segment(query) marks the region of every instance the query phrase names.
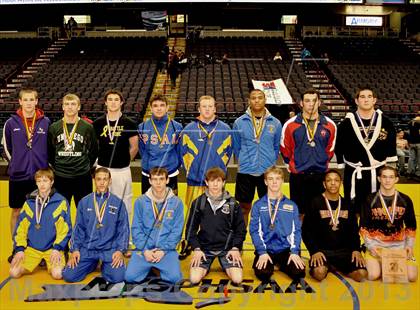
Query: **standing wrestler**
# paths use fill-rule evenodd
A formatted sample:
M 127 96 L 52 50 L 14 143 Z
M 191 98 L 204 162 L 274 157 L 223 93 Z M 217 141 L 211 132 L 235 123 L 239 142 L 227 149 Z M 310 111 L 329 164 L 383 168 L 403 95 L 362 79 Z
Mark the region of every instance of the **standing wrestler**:
M 324 191 L 323 182 L 324 174 L 328 167 L 329 161 L 333 157 L 336 137 L 336 126 L 331 119 L 319 113 L 320 97 L 319 93 L 314 89 L 308 89 L 302 96 L 301 104 L 302 112 L 288 120 L 283 127 L 281 141 L 281 152 L 290 172 L 290 199 L 294 201 L 298 206 L 300 215 L 304 215 L 313 198 Z
M 390 119 L 383 115 L 382 110 L 373 108 L 378 98 L 372 89 L 368 87 L 363 87 L 357 92 L 355 101 L 357 105 L 357 111 L 347 114 L 345 119 L 338 125 L 337 139 L 335 151 L 339 168 L 344 167 L 344 198 L 353 200 L 357 213 L 360 214 L 361 205 L 369 194 L 377 191 L 377 181 L 376 177 L 378 168 L 386 164 L 392 163 L 396 163 L 397 159 L 396 148 L 396 132 Z
M 265 106 L 266 102 L 265 93 L 261 90 L 255 89 L 250 92 L 248 101 L 249 107 L 244 115 L 240 117 L 234 122 L 232 135 L 233 141 L 233 151 L 239 163 L 238 173 L 236 179 L 235 197 L 240 204 L 244 216 L 245 224 L 248 225 L 248 218 L 254 196 L 257 188 L 259 198 L 265 195 L 267 191 L 264 181 L 264 173 L 267 169 L 275 164 L 278 158 L 280 146 L 280 140 L 282 128 L 280 121 L 270 114 Z
M 185 201 L 187 207 L 191 207 L 191 202 L 205 191 L 205 176 L 208 169 L 214 167 L 220 167 L 226 174 L 227 170 L 227 165 L 232 153 L 232 143 L 231 130 L 229 126 L 218 118 L 216 114 L 216 106 L 215 99 L 210 96 L 202 96 L 199 100 L 199 116 L 184 128 L 181 137 L 181 153 L 183 161 L 183 165 L 186 171 L 187 181 L 187 191 Z
M 145 194 L 150 187 L 149 176 L 150 169 L 154 167 L 163 167 L 167 169 L 169 174 L 169 182 L 168 186 L 173 190 L 174 194 L 177 194 L 178 186 L 178 182 L 177 177 L 182 160 L 180 156 L 180 146 L 179 142 L 182 125 L 169 117 L 168 112 L 169 106 L 166 98 L 162 95 L 155 95 L 150 101 L 150 107 L 152 114 L 151 118 L 139 125 L 138 130 L 140 138 L 139 147 L 141 159 L 142 175 L 142 194 Z
M 124 102 L 122 94 L 117 90 L 108 90 L 105 95 L 105 105 L 107 110 L 106 114 L 94 121 L 93 126 L 97 135 L 99 144 L 98 161 L 98 166 L 105 167 L 111 172 L 113 182 L 110 185 L 110 191 L 124 201 L 128 213 L 129 219 L 131 219 L 132 201 L 132 178 L 131 174 L 130 163 L 135 157 L 138 151 L 138 136 L 136 123 L 128 117 L 122 113 L 121 109 Z
M 48 133 L 48 160 L 54 170 L 55 176 L 55 189 L 67 199 L 70 205 L 73 196 L 76 206 L 83 197 L 92 192 L 92 179 L 90 171 L 96 160 L 97 156 L 97 142 L 95 132 L 91 124 L 80 118 L 78 114 L 80 109 L 80 100 L 78 96 L 74 94 L 68 94 L 63 97 L 62 106 L 64 113 L 63 118 L 53 123 L 50 127 Z

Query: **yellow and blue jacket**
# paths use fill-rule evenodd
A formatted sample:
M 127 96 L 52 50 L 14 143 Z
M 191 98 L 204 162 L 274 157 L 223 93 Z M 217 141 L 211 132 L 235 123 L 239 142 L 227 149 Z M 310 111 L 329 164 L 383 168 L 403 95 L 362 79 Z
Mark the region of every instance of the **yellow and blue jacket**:
M 72 229 L 69 206 L 67 201 L 61 194 L 51 191 L 49 201 L 43 210 L 41 220 L 38 227 L 36 226 L 35 205 L 35 199 L 38 192 L 37 190 L 30 194 L 23 206 L 17 221 L 13 239 L 15 252 L 24 251 L 28 246 L 40 251 L 46 251 L 50 249 L 55 249 L 61 251 L 66 247 L 71 235 Z
M 207 124 L 198 119 L 194 120 L 183 129 L 181 139 L 181 153 L 184 167 L 186 171 L 187 179 L 187 184 L 191 186 L 205 186 L 205 175 L 208 169 L 214 167 L 218 167 L 227 172 L 227 164 L 232 154 L 232 143 L 231 128 L 225 123 L 217 119 Z

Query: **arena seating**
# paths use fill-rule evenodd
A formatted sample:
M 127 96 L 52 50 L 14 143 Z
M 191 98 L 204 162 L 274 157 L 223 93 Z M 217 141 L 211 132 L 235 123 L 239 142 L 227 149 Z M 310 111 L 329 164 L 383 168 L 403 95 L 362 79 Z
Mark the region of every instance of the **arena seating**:
M 67 93 L 74 92 L 80 96 L 82 103 L 82 112 L 90 117 L 94 118 L 103 111 L 103 96 L 107 89 L 114 88 L 121 90 L 125 99 L 124 109 L 137 119 L 144 110 L 144 106 L 147 101 L 152 89 L 157 71 L 157 58 L 164 43 L 162 39 L 150 38 L 76 38 L 71 40 L 58 56 L 40 70 L 33 78 L 28 80 L 25 84 L 37 88 L 41 99 L 40 103 L 44 110 L 55 116 L 54 112 L 61 113 L 60 99 Z
M 397 39 L 371 38 L 317 38 L 311 37 L 304 40 L 305 46 L 309 48 L 316 58 L 327 53 L 330 60 L 326 69 L 336 85 L 348 99 L 350 103 L 358 87 L 362 85 L 370 85 L 378 92 L 378 103 L 381 109 L 385 111 L 394 120 L 403 122 L 411 118 L 420 107 L 420 89 L 418 78 L 420 71 L 419 56 Z
M 47 47 L 49 43 L 49 39 L 32 38 L 28 39 L 2 38 L 4 39 L 0 39 L 0 86 L 4 86 L 5 82 L 4 79 L 6 78 L 15 71 L 26 61 L 32 58 L 41 52 L 41 50 Z

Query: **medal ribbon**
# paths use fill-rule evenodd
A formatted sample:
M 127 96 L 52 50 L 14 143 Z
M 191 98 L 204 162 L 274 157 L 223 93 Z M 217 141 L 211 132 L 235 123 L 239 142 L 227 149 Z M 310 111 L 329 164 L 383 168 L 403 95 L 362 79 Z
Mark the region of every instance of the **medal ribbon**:
M 152 201 L 153 212 L 156 224 L 157 225 L 161 223 L 162 223 L 164 215 L 167 205 L 167 200 L 166 200 L 160 212 L 159 211 L 157 205 L 158 204 L 154 201 Z
M 24 122 L 27 138 L 28 142 L 31 142 L 33 137 L 34 127 L 35 127 L 36 113 L 35 113 L 32 119 L 32 125 L 30 129 L 26 117 L 22 117 L 24 118 Z
M 309 143 L 310 141 L 311 143 L 314 139 L 314 138 L 318 124 L 319 124 L 319 119 L 316 119 L 315 123 L 313 128 L 310 128 L 310 124 L 309 123 L 303 115 L 302 116 L 302 117 L 306 127 L 306 131 Z
M 369 126 L 367 128 L 365 127 L 363 122 L 358 112 L 356 112 L 356 113 L 358 120 L 359 121 L 363 131 L 365 138 L 363 139 L 368 140 L 369 138 L 369 134 L 372 129 L 375 118 L 376 112 L 372 115 Z
M 78 117 L 78 118 L 72 129 L 71 133 L 69 134 L 67 127 L 67 125 L 63 117 L 63 129 L 65 136 L 65 144 L 68 145 L 72 145 L 72 144 L 76 130 L 77 130 L 78 123 L 80 119 L 80 117 Z
M 161 137 L 158 130 L 158 129 L 153 120 L 153 118 L 150 118 L 152 125 L 156 134 L 158 138 L 159 144 L 162 145 L 163 145 L 163 139 L 165 136 L 168 130 L 171 119 L 168 117 L 167 123 L 166 123 L 164 131 Z
M 253 113 L 251 113 L 252 119 L 253 128 L 254 132 L 254 137 L 257 142 L 261 141 L 260 140 L 260 137 L 262 133 L 265 123 L 265 115 L 264 115 L 259 123 L 259 125 L 257 128 L 257 123 L 256 118 Z
M 218 121 L 217 121 L 213 129 L 209 132 L 198 122 L 198 127 L 206 136 L 209 141 L 212 137 L 212 136 L 216 130 L 217 124 L 218 126 Z M 201 137 L 201 132 L 200 134 L 200 139 Z
M 330 204 L 329 201 L 325 195 L 326 194 L 323 194 L 325 201 L 326 204 L 331 217 L 331 219 L 333 226 L 335 226 L 339 224 L 339 220 L 338 220 L 341 208 L 341 197 L 339 197 L 338 205 L 334 212 L 333 212 Z
M 48 203 L 50 198 L 49 195 L 44 199 L 39 195 L 37 195 L 35 201 L 35 216 L 36 224 L 39 225 L 42 217 L 43 210 Z
M 268 209 L 270 218 L 270 222 L 271 226 L 274 226 L 274 222 L 276 217 L 276 215 L 278 211 L 279 205 L 282 198 L 281 195 L 278 199 L 276 204 L 274 208 L 274 213 L 273 215 L 272 207 L 270 201 L 270 200 L 267 195 Z
M 117 128 L 120 117 L 118 117 L 115 124 L 113 128 L 111 126 L 110 124 L 108 115 L 106 115 L 107 126 L 108 130 L 108 136 L 110 140 L 110 142 L 113 142 L 114 136 L 115 138 L 115 133 Z M 112 132 L 111 133 L 111 128 L 112 128 Z
M 380 191 L 378 192 L 382 208 L 384 209 L 390 222 L 393 224 L 395 218 L 395 214 L 397 199 L 398 193 L 396 190 L 392 203 L 392 216 L 389 212 L 388 208 L 382 195 Z
M 103 219 L 105 212 L 105 208 L 109 199 L 110 195 L 108 191 L 107 196 L 107 197 L 105 200 L 102 204 L 100 209 L 99 210 L 99 205 L 97 201 L 96 200 L 96 196 L 94 192 L 93 194 L 93 198 L 95 211 L 97 220 L 99 224 L 102 224 Z

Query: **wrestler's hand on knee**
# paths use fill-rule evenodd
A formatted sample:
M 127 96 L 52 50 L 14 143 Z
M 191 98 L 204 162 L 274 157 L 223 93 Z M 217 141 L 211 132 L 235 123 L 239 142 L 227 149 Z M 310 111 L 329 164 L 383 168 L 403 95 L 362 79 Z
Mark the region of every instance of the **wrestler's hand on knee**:
M 324 265 L 324 262 L 326 262 L 326 258 L 324 254 L 321 252 L 315 252 L 317 253 L 313 254 L 310 260 L 310 266 L 313 267 L 319 267 Z
M 265 253 L 265 254 L 260 255 L 258 260 L 256 264 L 256 268 L 260 270 L 266 268 L 268 260 L 272 265 L 273 263 L 271 257 L 270 258 L 269 254 Z
M 74 268 L 77 266 L 80 260 L 80 253 L 79 251 L 76 251 L 72 252 L 68 261 L 68 266 L 73 269 Z
M 24 251 L 20 251 L 16 253 L 15 254 L 11 263 L 11 267 L 13 268 L 18 266 L 19 264 L 23 262 L 24 258 Z

